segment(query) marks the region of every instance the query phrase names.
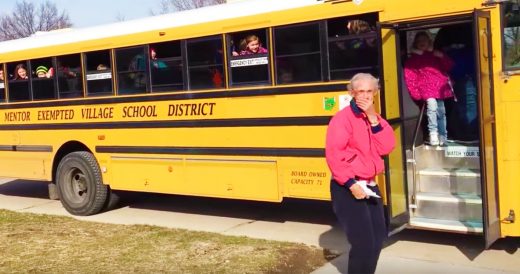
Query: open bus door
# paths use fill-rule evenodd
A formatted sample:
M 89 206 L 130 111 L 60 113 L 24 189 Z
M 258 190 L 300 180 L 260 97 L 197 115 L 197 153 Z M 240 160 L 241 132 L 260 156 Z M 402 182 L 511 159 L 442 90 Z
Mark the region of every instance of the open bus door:
M 481 161 L 483 213 L 483 224 L 486 248 L 487 248 L 500 237 L 500 225 L 497 193 L 496 160 L 496 153 L 495 149 L 496 141 L 493 80 L 493 71 L 492 62 L 493 56 L 491 42 L 490 13 L 487 11 L 476 10 L 474 14 L 475 42 L 476 47 L 477 73 L 477 83 L 479 91 L 480 125 L 481 144 L 480 142 Z
M 386 214 L 390 235 L 399 232 L 407 226 L 410 218 L 408 207 L 408 203 L 407 186 L 405 177 L 406 171 L 405 160 L 406 160 L 403 140 L 404 130 L 399 92 L 401 83 L 401 74 L 398 68 L 401 67 L 400 62 L 399 32 L 390 25 L 385 25 L 377 23 L 377 27 L 380 50 L 379 54 L 380 74 L 380 83 L 381 87 L 380 100 L 381 112 L 393 128 L 396 139 L 396 146 L 393 152 L 385 158 L 386 174 L 384 184 L 380 184 L 384 196 L 386 208 Z

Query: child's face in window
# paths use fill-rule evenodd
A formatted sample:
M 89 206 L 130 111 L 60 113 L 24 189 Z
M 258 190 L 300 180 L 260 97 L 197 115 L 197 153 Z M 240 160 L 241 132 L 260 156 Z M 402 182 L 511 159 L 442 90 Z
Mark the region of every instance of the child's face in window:
M 25 78 L 27 77 L 27 73 L 25 69 L 23 68 L 19 68 L 17 72 L 19 77 L 21 78 Z
M 259 41 L 257 40 L 254 40 L 250 41 L 247 45 L 248 49 L 252 52 L 254 53 L 258 52 L 260 45 L 259 46 Z
M 3 82 L 4 78 L 3 70 L 0 70 L 0 80 L 2 80 Z
M 429 38 L 429 37 L 422 35 L 418 37 L 417 36 L 416 45 L 416 46 L 418 50 L 427 50 L 430 48 L 431 42 Z

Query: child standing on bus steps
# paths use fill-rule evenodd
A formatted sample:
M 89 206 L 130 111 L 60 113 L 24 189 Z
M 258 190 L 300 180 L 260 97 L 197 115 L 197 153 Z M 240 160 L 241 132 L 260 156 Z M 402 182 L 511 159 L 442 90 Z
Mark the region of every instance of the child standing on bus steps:
M 257 35 L 248 35 L 248 36 L 241 40 L 239 45 L 240 51 L 239 55 L 262 54 L 268 52 L 266 48 L 262 47 L 262 45 Z
M 426 101 L 428 126 L 430 141 L 430 145 L 443 145 L 447 140 L 446 117 L 444 102 L 445 99 L 453 97 L 454 95 L 448 74 L 453 66 L 453 61 L 441 52 L 432 48 L 432 40 L 427 32 L 423 31 L 417 33 L 414 39 L 412 53 L 409 59 L 405 62 L 404 71 L 405 81 L 412 99 L 416 101 Z

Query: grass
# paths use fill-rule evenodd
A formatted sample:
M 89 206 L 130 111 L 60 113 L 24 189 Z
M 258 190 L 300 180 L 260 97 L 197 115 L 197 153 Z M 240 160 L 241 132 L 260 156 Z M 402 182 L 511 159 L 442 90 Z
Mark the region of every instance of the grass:
M 326 262 L 321 249 L 300 244 L 260 240 L 243 237 L 224 236 L 217 234 L 139 225 L 128 226 L 80 221 L 72 218 L 22 213 L 0 210 L 0 273 L 18 273 L 22 272 L 49 273 L 214 273 L 309 273 Z

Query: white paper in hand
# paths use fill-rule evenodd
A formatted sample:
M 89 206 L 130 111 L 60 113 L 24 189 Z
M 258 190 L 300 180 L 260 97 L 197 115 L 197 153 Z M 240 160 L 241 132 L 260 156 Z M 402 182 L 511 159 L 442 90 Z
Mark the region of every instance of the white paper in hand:
M 366 181 L 357 181 L 356 184 L 360 185 L 364 191 L 367 196 L 372 197 L 381 198 L 380 196 L 371 189 L 367 187 L 367 185 Z

